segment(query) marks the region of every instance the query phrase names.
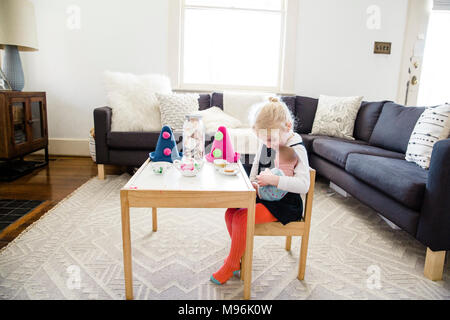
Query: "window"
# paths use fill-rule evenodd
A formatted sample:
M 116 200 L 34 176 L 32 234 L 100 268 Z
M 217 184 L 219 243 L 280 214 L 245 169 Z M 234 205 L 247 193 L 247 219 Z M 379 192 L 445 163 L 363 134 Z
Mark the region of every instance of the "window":
M 179 0 L 178 14 L 179 24 L 178 44 L 177 48 L 178 56 L 175 70 L 178 89 L 245 89 L 275 91 L 280 92 L 287 87 L 285 70 L 287 64 L 286 53 L 286 35 L 293 32 L 287 32 L 287 0 Z M 295 49 L 295 32 L 291 46 Z
M 421 79 L 421 83 L 419 88 L 418 105 L 434 105 L 446 103 L 450 103 L 450 91 L 449 86 L 450 62 L 449 58 L 450 54 L 450 41 L 447 40 L 450 33 L 450 10 L 433 10 L 431 14 L 427 34 Z

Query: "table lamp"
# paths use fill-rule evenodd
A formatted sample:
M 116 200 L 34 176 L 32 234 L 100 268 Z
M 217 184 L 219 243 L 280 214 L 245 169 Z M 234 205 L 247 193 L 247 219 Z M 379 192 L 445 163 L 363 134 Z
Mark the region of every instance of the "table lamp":
M 29 0 L 0 0 L 0 49 L 5 49 L 3 65 L 3 70 L 12 89 L 16 91 L 22 91 L 24 87 L 24 76 L 19 51 L 37 51 L 38 49 L 34 6 Z

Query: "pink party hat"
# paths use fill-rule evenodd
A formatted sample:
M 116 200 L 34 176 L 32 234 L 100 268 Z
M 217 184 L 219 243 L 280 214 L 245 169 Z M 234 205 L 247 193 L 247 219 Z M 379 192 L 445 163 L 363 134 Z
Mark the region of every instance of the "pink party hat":
M 210 154 L 206 155 L 207 161 L 212 162 L 217 159 L 224 159 L 230 163 L 234 163 L 238 161 L 240 157 L 240 154 L 235 152 L 229 136 L 225 127 L 222 126 L 218 128 L 217 134 L 216 132 L 215 137 L 213 144 Z

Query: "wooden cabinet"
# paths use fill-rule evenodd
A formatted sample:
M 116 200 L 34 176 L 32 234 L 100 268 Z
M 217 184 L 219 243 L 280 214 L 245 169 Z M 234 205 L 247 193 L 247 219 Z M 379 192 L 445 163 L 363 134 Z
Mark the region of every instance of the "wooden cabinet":
M 45 149 L 46 163 L 48 160 L 48 138 L 47 115 L 46 96 L 45 92 L 27 92 L 5 91 L 0 91 L 0 159 L 5 160 L 9 160 L 23 156 L 41 149 Z

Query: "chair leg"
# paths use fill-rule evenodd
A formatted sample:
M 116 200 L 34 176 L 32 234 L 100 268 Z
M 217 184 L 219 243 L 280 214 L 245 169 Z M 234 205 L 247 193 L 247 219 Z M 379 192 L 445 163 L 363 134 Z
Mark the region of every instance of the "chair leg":
M 98 178 L 101 180 L 105 180 L 105 168 L 103 164 L 98 164 Z
M 290 251 L 291 249 L 292 236 L 287 236 L 286 239 L 286 243 L 285 247 L 286 251 Z
M 443 276 L 443 271 L 446 251 L 433 251 L 429 248 L 427 248 L 426 258 L 425 262 L 424 273 L 425 277 L 433 281 L 437 281 L 442 280 Z
M 300 250 L 299 265 L 298 278 L 299 280 L 303 280 L 304 278 L 306 266 L 307 253 L 308 247 L 308 239 L 309 237 L 304 235 L 303 237 L 302 235 Z

